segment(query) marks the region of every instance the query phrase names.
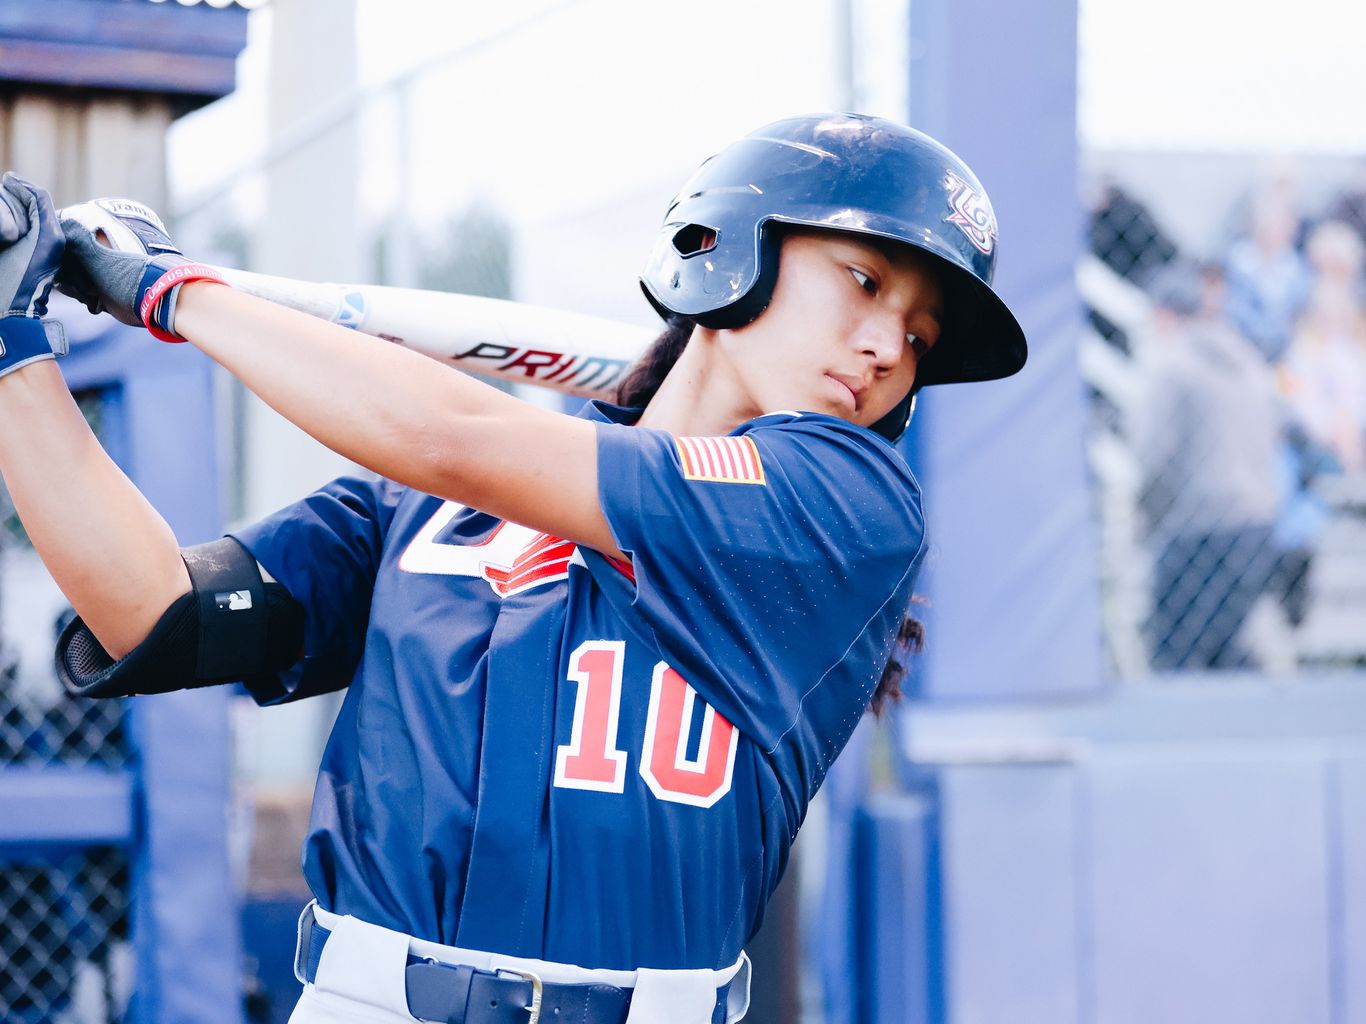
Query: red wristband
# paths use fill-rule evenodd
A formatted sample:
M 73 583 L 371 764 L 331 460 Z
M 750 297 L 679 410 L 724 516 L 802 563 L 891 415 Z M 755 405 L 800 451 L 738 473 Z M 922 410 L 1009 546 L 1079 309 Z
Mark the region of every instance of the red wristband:
M 176 286 L 193 281 L 203 281 L 226 285 L 227 283 L 219 272 L 211 266 L 195 263 L 184 263 L 172 268 L 162 275 L 148 288 L 140 304 L 139 315 L 149 332 L 158 340 L 171 343 L 184 343 L 184 338 L 164 331 L 150 320 L 150 315 L 164 295 Z

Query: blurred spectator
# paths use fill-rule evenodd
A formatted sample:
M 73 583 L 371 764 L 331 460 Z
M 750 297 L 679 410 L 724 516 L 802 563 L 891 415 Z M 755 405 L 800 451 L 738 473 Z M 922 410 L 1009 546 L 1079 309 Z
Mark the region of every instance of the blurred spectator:
M 1362 239 L 1344 222 L 1329 221 L 1314 229 L 1306 249 L 1314 273 L 1311 296 L 1282 365 L 1281 382 L 1298 423 L 1302 424 L 1310 440 L 1330 450 L 1344 471 L 1359 472 L 1366 468 L 1366 323 L 1362 313 L 1360 287 L 1364 253 Z
M 1366 163 L 1358 169 L 1356 181 L 1343 190 L 1328 206 L 1325 219 L 1343 223 L 1352 229 L 1359 239 L 1366 243 Z
M 1301 218 L 1286 188 L 1274 185 L 1266 188 L 1253 204 L 1251 233 L 1232 244 L 1227 261 L 1227 312 L 1235 327 L 1257 346 L 1267 361 L 1280 360 L 1290 343 L 1293 327 L 1309 296 L 1309 275 L 1304 260 L 1294 246 Z
M 1307 616 L 1309 604 L 1309 578 L 1316 549 L 1329 518 L 1328 507 L 1312 486 L 1318 476 L 1327 472 L 1339 472 L 1340 468 L 1329 452 L 1312 442 L 1299 424 L 1292 421 L 1288 426 L 1282 453 L 1281 474 L 1282 505 L 1273 532 L 1273 542 L 1277 555 L 1276 567 L 1270 588 L 1279 601 L 1291 626 L 1299 627 Z
M 1224 280 L 1218 268 L 1174 264 L 1155 277 L 1152 290 L 1156 306 L 1149 330 L 1136 339 L 1136 361 L 1144 390 L 1133 432 L 1144 481 L 1140 499 L 1154 553 L 1153 602 L 1147 626 L 1155 670 L 1246 667 L 1251 659 L 1237 638 L 1250 609 L 1267 587 L 1277 564 L 1271 536 L 1281 504 L 1282 407 L 1273 372 L 1259 350 L 1224 319 Z
M 1155 272 L 1175 258 L 1178 248 L 1159 226 L 1146 206 L 1111 181 L 1100 186 L 1091 215 L 1089 230 L 1090 250 L 1116 273 L 1136 284 L 1144 284 Z

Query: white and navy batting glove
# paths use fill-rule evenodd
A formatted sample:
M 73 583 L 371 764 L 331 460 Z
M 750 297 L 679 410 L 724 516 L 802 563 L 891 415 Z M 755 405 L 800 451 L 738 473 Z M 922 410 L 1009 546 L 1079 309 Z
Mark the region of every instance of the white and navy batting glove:
M 192 281 L 226 282 L 215 269 L 186 258 L 170 239 L 159 217 L 152 209 L 129 199 L 103 198 L 65 208 L 59 213 L 68 251 L 57 280 L 58 289 L 82 302 L 92 313 L 107 312 L 125 324 L 146 326 L 153 336 L 168 342 L 182 342 L 174 327 L 175 305 L 181 286 Z
M 63 327 L 57 320 L 45 321 L 48 299 L 63 256 L 64 238 L 49 194 L 44 190 L 8 172 L 0 180 L 0 377 L 30 363 L 66 354 L 67 348 Z

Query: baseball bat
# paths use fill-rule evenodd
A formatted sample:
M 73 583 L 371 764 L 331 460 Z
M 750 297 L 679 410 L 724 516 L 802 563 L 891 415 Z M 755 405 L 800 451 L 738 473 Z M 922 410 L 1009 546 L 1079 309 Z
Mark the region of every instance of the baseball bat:
M 649 331 L 610 320 L 495 299 L 451 293 L 380 286 L 323 284 L 217 267 L 226 281 L 241 291 L 363 333 L 394 342 L 457 367 L 507 381 L 540 385 L 560 392 L 592 398 L 614 398 L 618 383 L 649 342 Z M 106 198 L 59 210 L 59 217 L 81 223 L 114 248 L 141 253 L 146 247 L 124 221 L 139 220 L 164 233 L 165 229 L 156 212 L 133 200 Z
M 482 296 L 356 284 L 319 284 L 226 268 L 216 268 L 233 287 L 274 303 L 398 344 L 460 369 L 519 384 L 533 384 L 589 399 L 613 399 L 622 378 L 653 338 L 651 330 L 608 319 Z
M 226 280 L 235 288 L 281 305 L 409 348 L 459 368 L 505 381 L 534 384 L 579 397 L 614 399 L 616 386 L 654 336 L 650 330 L 607 319 L 503 300 L 452 293 L 381 286 L 321 284 L 218 267 Z

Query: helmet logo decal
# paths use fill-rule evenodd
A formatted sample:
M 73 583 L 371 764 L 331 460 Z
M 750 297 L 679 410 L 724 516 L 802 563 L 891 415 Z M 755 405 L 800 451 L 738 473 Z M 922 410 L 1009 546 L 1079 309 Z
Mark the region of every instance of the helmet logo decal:
M 945 220 L 959 227 L 976 248 L 986 255 L 992 254 L 997 238 L 997 223 L 993 212 L 984 194 L 956 174 L 949 172 L 946 176 L 946 182 L 950 190 L 949 201 L 952 211 Z

